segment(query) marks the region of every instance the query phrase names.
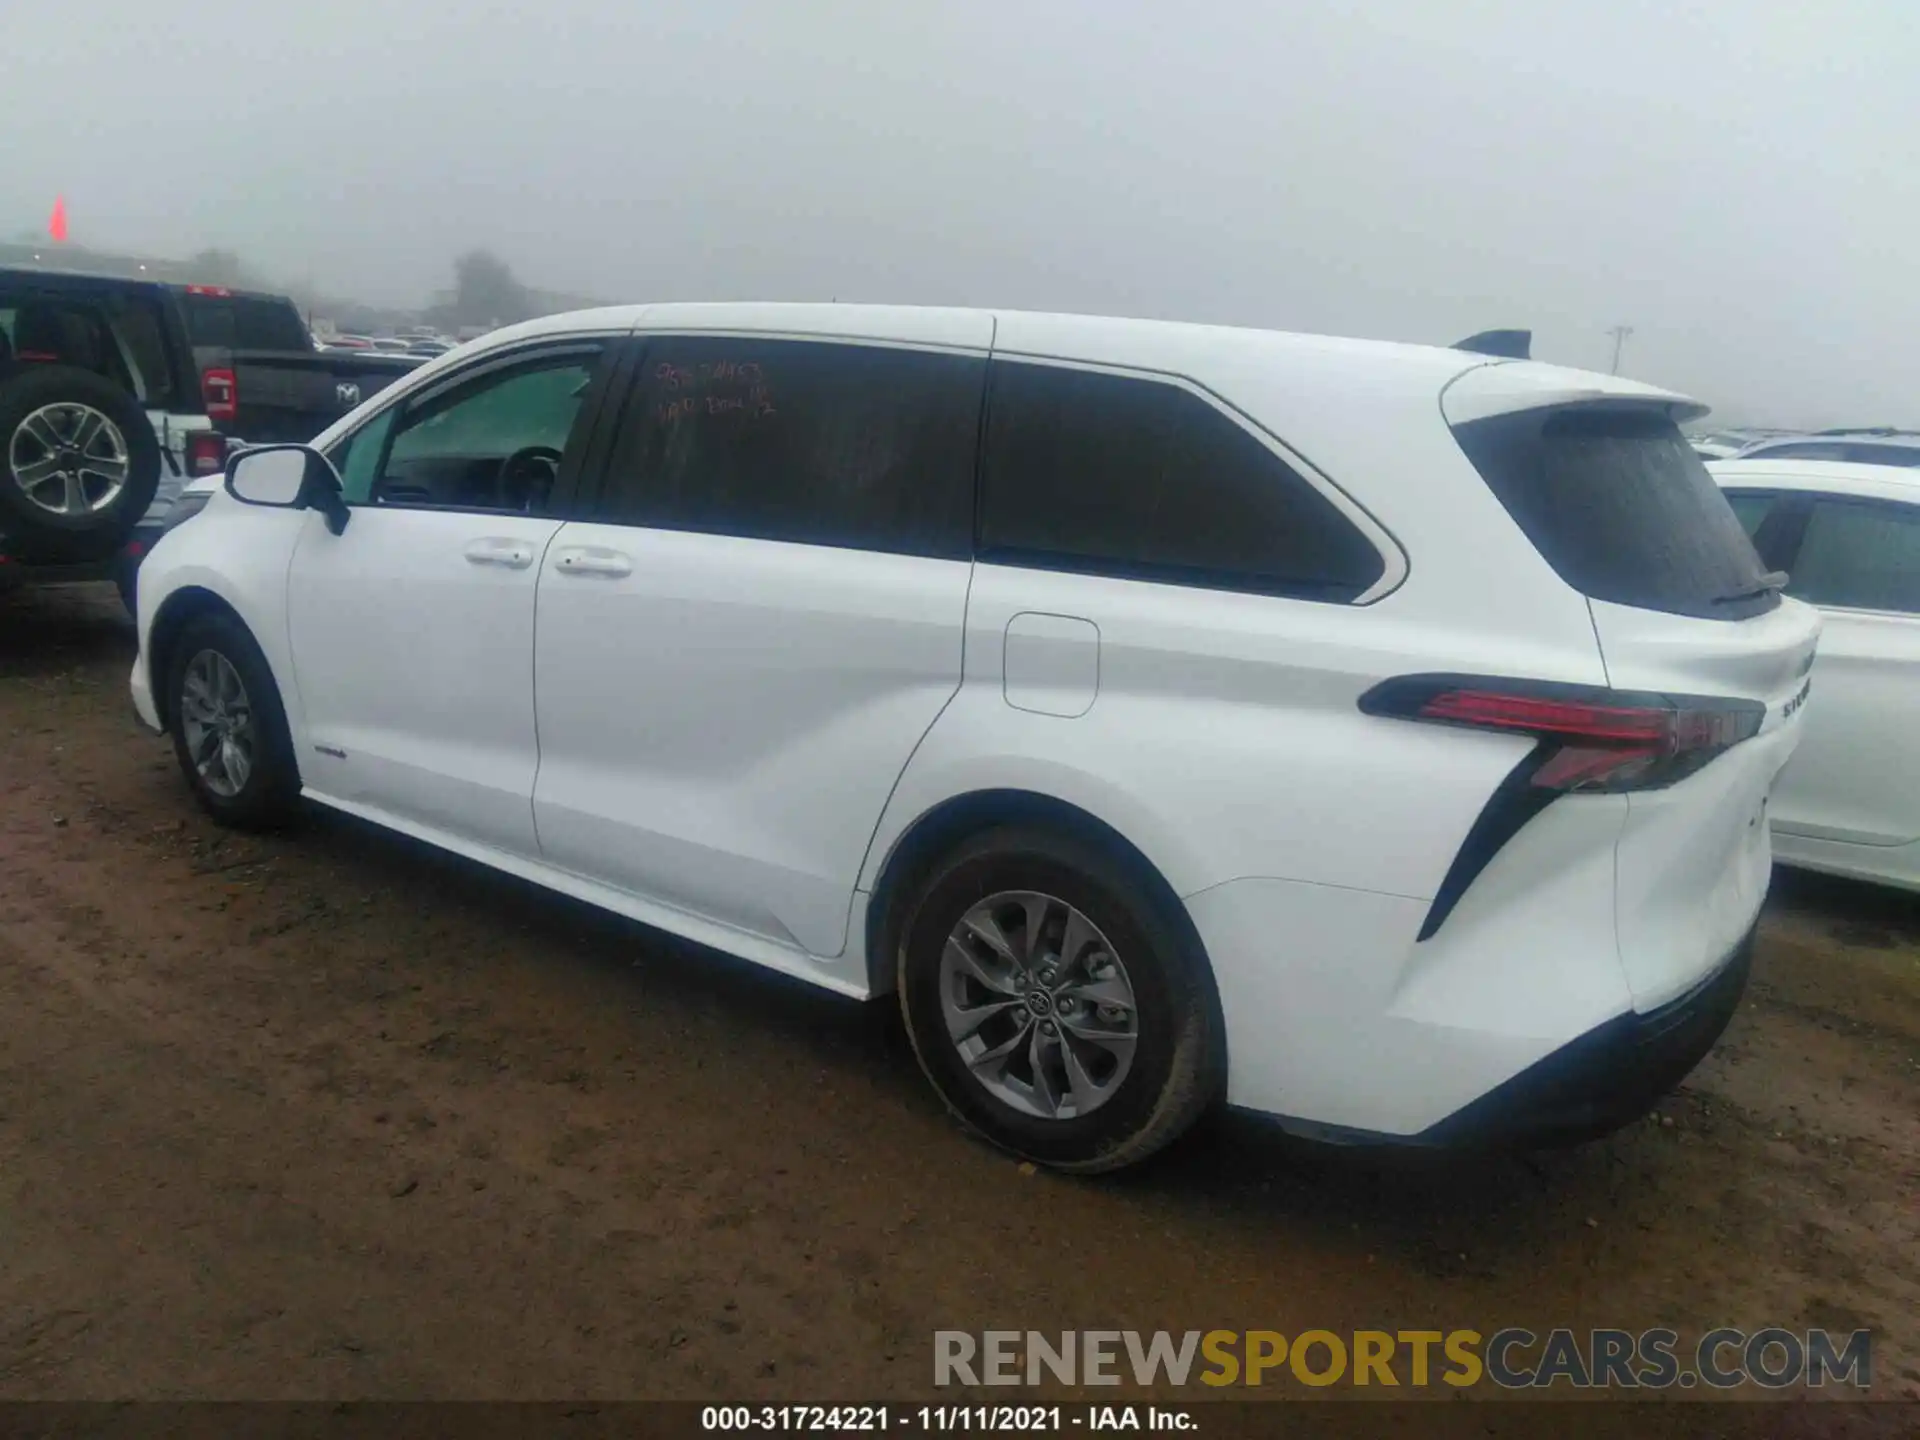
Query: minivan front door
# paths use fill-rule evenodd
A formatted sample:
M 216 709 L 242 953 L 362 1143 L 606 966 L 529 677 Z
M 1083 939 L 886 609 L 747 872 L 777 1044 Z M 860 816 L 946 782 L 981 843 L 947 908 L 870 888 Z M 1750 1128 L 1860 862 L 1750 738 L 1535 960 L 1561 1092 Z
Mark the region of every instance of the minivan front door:
M 551 864 L 642 899 L 821 958 L 842 953 L 856 881 L 884 805 L 909 757 L 959 686 L 969 578 L 974 457 L 991 321 L 982 317 L 977 353 L 803 340 L 651 336 L 613 448 L 595 520 L 564 525 L 540 571 L 535 686 L 541 757 L 534 809 L 543 854 Z
M 537 759 L 533 696 L 534 601 L 540 568 L 574 478 L 606 352 L 605 344 L 575 342 L 481 360 L 373 418 L 333 452 L 351 505 L 349 524 L 336 536 L 317 513 L 307 518 L 289 573 L 289 627 L 295 673 L 310 751 L 299 758 L 305 782 L 318 796 L 530 859 L 538 854 L 530 810 Z

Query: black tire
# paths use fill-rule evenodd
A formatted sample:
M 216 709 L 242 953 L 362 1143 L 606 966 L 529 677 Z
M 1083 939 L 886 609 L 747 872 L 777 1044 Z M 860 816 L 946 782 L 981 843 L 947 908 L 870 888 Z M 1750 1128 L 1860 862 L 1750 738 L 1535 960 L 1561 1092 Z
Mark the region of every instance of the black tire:
M 908 905 L 898 955 L 898 993 L 910 1041 L 927 1077 L 955 1116 L 970 1129 L 1011 1152 L 1058 1170 L 1087 1173 L 1115 1170 L 1143 1160 L 1184 1133 L 1221 1092 L 1226 1046 L 1212 975 L 1188 926 L 1135 870 L 1098 845 L 1048 830 L 1020 827 L 988 831 L 964 843 L 934 867 Z M 1084 1114 L 1052 1119 L 1023 1111 L 986 1088 L 950 1037 L 942 1007 L 941 961 L 949 935 L 973 906 L 995 894 L 1034 891 L 1074 907 L 1102 933 L 1124 969 L 1135 999 L 1132 1066 L 1114 1082 L 1112 1093 Z
M 19 368 L 0 385 L 0 528 L 25 557 L 57 563 L 83 563 L 110 557 L 151 506 L 160 480 L 162 457 L 150 423 L 135 397 L 118 385 L 94 373 L 71 366 L 38 364 Z M 60 513 L 35 499 L 23 483 L 22 470 L 50 453 L 38 428 L 23 428 L 48 406 L 83 406 L 109 421 L 124 450 L 126 474 L 117 493 L 99 508 L 79 514 Z
M 217 612 L 194 617 L 167 643 L 166 712 L 169 732 L 182 773 L 201 806 L 222 824 L 246 830 L 273 829 L 288 823 L 297 812 L 300 781 L 284 710 L 267 661 L 243 624 L 229 613 Z M 204 654 L 218 657 L 238 676 L 252 733 L 247 774 L 232 794 L 225 793 L 197 765 L 188 732 L 193 725 L 187 691 L 189 673 Z

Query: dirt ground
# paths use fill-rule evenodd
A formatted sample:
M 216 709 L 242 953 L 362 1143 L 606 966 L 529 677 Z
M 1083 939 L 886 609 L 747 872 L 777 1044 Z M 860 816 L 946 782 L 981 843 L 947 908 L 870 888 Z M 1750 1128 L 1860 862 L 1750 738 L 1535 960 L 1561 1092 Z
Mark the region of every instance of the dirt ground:
M 295 834 L 264 841 L 221 833 L 191 805 L 165 744 L 139 729 L 125 696 L 132 632 L 110 591 L 79 588 L 0 597 L 0 1397 L 857 1399 L 931 1397 L 935 1329 L 1627 1327 L 1873 1327 L 1876 1395 L 1920 1394 L 1920 903 L 1858 886 L 1782 876 L 1763 931 L 1752 990 L 1727 1039 L 1655 1119 L 1583 1150 L 1526 1159 L 1423 1162 L 1323 1152 L 1222 1117 L 1141 1173 L 1091 1183 L 1035 1174 L 956 1133 L 923 1083 L 889 1007 L 831 1000 L 338 818 L 316 815 Z

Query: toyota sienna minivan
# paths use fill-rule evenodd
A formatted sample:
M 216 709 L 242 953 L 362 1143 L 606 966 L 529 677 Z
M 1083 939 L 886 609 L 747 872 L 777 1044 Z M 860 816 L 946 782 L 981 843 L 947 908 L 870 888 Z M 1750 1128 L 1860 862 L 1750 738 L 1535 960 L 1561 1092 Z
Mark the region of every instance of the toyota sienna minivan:
M 1110 1170 L 1148 1156 L 1221 1101 L 1328 1140 L 1515 1146 L 1596 1136 L 1642 1113 L 1705 1054 L 1735 1010 L 1770 869 L 1768 798 L 1802 723 L 1819 618 L 1780 590 L 1677 426 L 1703 408 L 1644 384 L 1479 353 L 1228 328 L 1025 313 L 823 305 L 659 304 L 558 316 L 495 332 L 419 368 L 306 446 L 254 448 L 188 496 L 143 568 L 132 698 L 145 723 L 170 734 L 188 785 L 214 817 L 244 827 L 282 821 L 302 796 L 852 998 L 895 993 L 920 1064 L 958 1119 L 1013 1152 L 1065 1170 Z

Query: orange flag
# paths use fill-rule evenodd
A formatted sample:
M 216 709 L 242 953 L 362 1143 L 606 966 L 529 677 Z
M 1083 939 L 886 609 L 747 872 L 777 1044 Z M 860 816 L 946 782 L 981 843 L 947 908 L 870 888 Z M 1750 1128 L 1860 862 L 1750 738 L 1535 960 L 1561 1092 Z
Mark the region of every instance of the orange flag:
M 48 233 L 55 242 L 65 242 L 68 238 L 68 223 L 64 197 L 56 197 L 48 226 Z

